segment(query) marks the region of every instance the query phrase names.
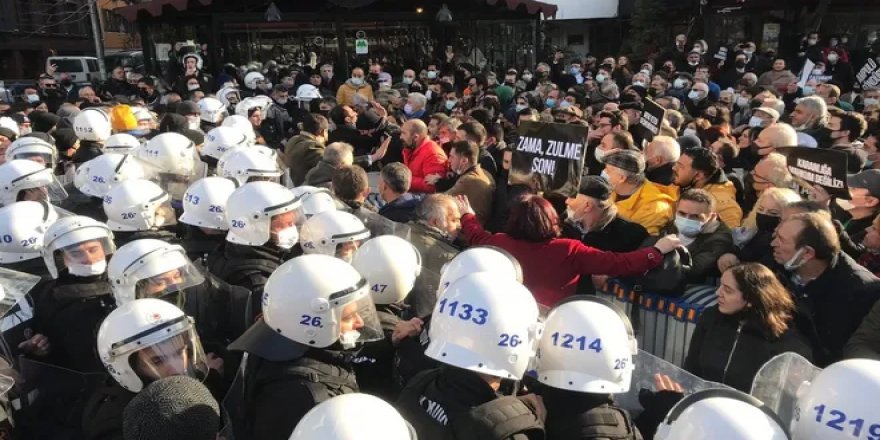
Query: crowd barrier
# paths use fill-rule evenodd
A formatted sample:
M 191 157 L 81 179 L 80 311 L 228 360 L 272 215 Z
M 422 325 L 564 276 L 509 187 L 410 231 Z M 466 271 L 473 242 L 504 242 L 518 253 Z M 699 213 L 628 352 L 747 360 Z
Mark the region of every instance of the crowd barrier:
M 683 295 L 677 298 L 671 298 L 647 292 L 638 292 L 630 285 L 616 279 L 609 279 L 605 286 L 597 287 L 597 295 L 613 302 L 630 317 L 638 340 L 638 347 L 643 350 L 678 366 L 682 366 L 686 357 L 688 348 L 698 320 L 704 309 L 717 304 L 716 286 L 700 285 L 687 286 Z

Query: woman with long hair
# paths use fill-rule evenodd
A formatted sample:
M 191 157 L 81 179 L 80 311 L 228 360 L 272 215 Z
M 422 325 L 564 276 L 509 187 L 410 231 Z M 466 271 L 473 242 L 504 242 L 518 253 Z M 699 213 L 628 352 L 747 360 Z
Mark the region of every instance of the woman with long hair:
M 762 193 L 754 207 L 747 217 L 743 220 L 743 226 L 733 230 L 733 237 L 736 248 L 734 252 L 723 254 L 718 261 L 719 271 L 724 272 L 730 267 L 741 262 L 758 262 L 772 264 L 772 253 L 770 247 L 774 231 L 781 221 L 783 210 L 790 204 L 801 200 L 800 196 L 792 189 L 772 187 Z
M 538 303 L 547 306 L 552 306 L 562 299 L 575 293 L 580 276 L 595 275 L 628 276 L 638 276 L 659 265 L 663 259 L 662 255 L 674 250 L 679 244 L 678 238 L 673 235 L 661 238 L 654 246 L 623 253 L 605 252 L 585 245 L 579 240 L 560 238 L 561 228 L 559 217 L 550 202 L 539 195 L 527 194 L 513 201 L 507 223 L 502 233 L 493 234 L 484 230 L 476 218 L 466 196 L 457 197 L 462 214 L 461 222 L 463 238 L 470 245 L 493 245 L 510 252 L 520 263 L 523 268 L 524 285 L 533 293 Z
M 732 267 L 723 273 L 717 292 L 718 304 L 705 310 L 697 323 L 684 365 L 685 369 L 706 380 L 720 382 L 748 393 L 754 378 L 761 366 L 775 356 L 785 352 L 796 352 L 808 359 L 812 359 L 812 350 L 808 342 L 794 326 L 795 305 L 791 295 L 768 268 L 758 263 L 747 263 Z

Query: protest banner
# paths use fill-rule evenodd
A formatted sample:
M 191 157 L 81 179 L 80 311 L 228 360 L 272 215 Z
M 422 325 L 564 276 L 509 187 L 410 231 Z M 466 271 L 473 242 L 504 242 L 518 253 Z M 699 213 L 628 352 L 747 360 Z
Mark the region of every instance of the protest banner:
M 650 142 L 653 138 L 659 134 L 662 123 L 665 117 L 665 109 L 661 106 L 649 98 L 645 98 L 642 102 L 643 106 L 642 114 L 639 123 L 640 130 L 642 133 L 642 137 L 646 142 Z
M 812 71 L 815 67 L 815 63 L 810 59 L 806 59 L 802 70 L 800 75 L 800 79 L 798 83 L 799 87 L 803 88 L 812 75 Z
M 512 161 L 509 182 L 513 184 L 532 184 L 539 192 L 560 194 L 569 197 L 575 196 L 579 188 L 585 157 L 588 128 L 581 125 L 524 121 L 518 128 L 519 138 L 513 150 Z
M 821 149 L 805 147 L 787 147 L 777 149 L 778 152 L 786 156 L 788 168 L 794 179 L 802 189 L 801 194 L 808 194 L 808 189 L 803 187 L 807 185 L 813 186 L 818 185 L 825 189 L 831 196 L 846 199 L 851 199 L 847 184 L 847 165 L 848 159 L 846 154 L 842 152 L 828 149 Z
M 856 80 L 860 85 L 862 90 L 869 88 L 877 87 L 880 83 L 880 67 L 874 59 L 869 58 L 863 67 L 859 71 L 856 76 Z

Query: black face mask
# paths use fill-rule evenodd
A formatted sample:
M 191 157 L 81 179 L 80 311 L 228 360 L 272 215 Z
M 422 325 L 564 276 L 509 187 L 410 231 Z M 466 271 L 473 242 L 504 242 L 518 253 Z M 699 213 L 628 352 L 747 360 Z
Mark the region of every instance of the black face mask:
M 72 81 L 68 80 L 62 80 L 60 83 L 61 86 L 65 88 L 72 86 Z
M 782 218 L 778 217 L 760 213 L 756 213 L 756 225 L 759 231 L 764 232 L 768 232 L 772 233 L 780 223 L 781 219 Z
M 813 136 L 817 143 L 818 147 L 822 148 L 825 147 L 829 147 L 832 145 L 833 141 L 831 137 L 832 130 L 825 126 L 819 128 Z
M 738 68 L 743 68 L 746 66 L 746 62 L 743 60 L 736 60 L 735 65 Z

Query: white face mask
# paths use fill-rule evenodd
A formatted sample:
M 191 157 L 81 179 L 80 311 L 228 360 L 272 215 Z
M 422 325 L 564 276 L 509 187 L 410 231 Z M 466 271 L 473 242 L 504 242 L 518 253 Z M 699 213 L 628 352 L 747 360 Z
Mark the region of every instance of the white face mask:
M 106 260 L 101 260 L 93 264 L 84 264 L 74 263 L 68 265 L 68 271 L 71 275 L 81 277 L 87 277 L 100 275 L 105 272 L 107 265 Z
M 352 349 L 356 347 L 357 342 L 360 338 L 361 334 L 358 330 L 351 330 L 340 335 L 339 340 L 340 343 L 344 349 Z
M 756 128 L 761 127 L 763 124 L 763 120 L 756 116 L 751 116 L 748 123 L 749 127 Z
M 404 107 L 404 112 L 407 114 L 412 114 L 413 112 L 413 110 L 412 105 L 408 104 L 407 103 Z
M 352 84 L 356 86 L 359 86 L 363 84 L 365 79 L 357 77 L 352 77 L 351 80 Z
M 828 61 L 832 63 L 835 63 L 838 59 L 839 58 L 837 54 L 833 53 L 832 53 L 827 56 Z
M 529 74 L 526 74 L 522 75 L 522 80 L 526 82 L 530 82 L 533 78 L 533 75 Z
M 438 74 L 437 71 L 428 71 L 427 74 L 427 78 L 432 79 L 436 79 Z
M 869 106 L 874 106 L 880 104 L 880 100 L 876 98 L 865 98 L 863 101 L 864 106 L 868 107 Z
M 295 246 L 298 241 L 299 236 L 297 228 L 295 226 L 291 226 L 276 233 L 276 243 L 279 248 L 286 250 L 288 250 Z
M 795 270 L 800 267 L 804 265 L 807 261 L 798 261 L 803 254 L 805 248 L 799 248 L 796 252 L 788 261 L 784 263 L 784 268 L 790 271 Z
M 279 105 L 283 106 L 287 104 L 289 100 L 289 98 L 285 97 L 286 98 L 281 98 L 276 101 Z
M 644 82 L 640 81 L 636 81 L 632 83 L 633 86 L 637 86 L 644 87 L 647 85 Z
M 517 104 L 515 107 L 515 108 L 517 112 L 524 110 L 528 108 L 528 105 L 521 104 Z M 866 102 L 866 104 L 864 105 L 868 105 Z M 866 101 L 867 102 L 867 99 Z
M 693 90 L 688 93 L 688 98 L 692 100 L 693 101 L 697 101 L 701 99 L 700 93 L 698 91 L 694 90 Z
M 200 85 L 198 84 L 189 84 L 186 88 L 190 91 L 192 91 L 200 89 Z
M 739 96 L 736 101 L 736 105 L 741 108 L 744 108 L 749 106 L 749 99 L 745 97 L 741 96 Z
M 673 87 L 677 89 L 679 89 L 684 88 L 686 84 L 684 79 L 675 79 L 673 82 Z
M 597 161 L 602 162 L 602 160 L 607 153 L 602 149 L 597 147 L 595 150 L 595 157 Z
M 35 94 L 31 94 L 26 96 L 29 103 L 34 103 L 40 101 L 40 99 L 39 95 Z
M 595 79 L 597 83 L 602 83 L 606 80 L 606 76 L 603 74 L 600 74 L 596 75 Z
M 683 136 L 689 136 L 687 135 L 697 136 L 697 133 L 695 129 L 689 128 L 685 128 L 683 132 Z

